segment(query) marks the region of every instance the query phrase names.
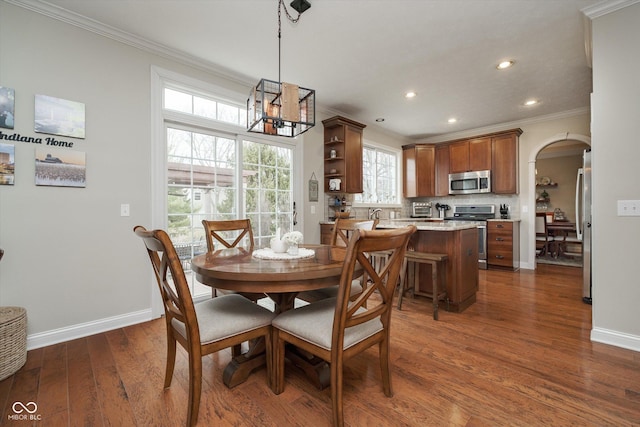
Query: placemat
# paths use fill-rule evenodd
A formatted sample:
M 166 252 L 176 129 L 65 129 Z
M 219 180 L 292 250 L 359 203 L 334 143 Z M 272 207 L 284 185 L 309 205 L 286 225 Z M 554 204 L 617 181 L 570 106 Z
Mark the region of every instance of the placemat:
M 313 257 L 315 255 L 315 251 L 313 249 L 303 248 L 298 248 L 298 255 L 292 255 L 286 252 L 284 253 L 278 253 L 274 252 L 271 248 L 264 248 L 264 249 L 253 250 L 253 256 L 259 259 L 276 260 L 291 260 L 307 258 Z

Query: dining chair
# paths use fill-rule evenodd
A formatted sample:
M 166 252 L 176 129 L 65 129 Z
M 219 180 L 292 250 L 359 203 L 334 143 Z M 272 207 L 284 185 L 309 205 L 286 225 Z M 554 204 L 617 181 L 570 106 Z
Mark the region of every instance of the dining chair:
M 141 226 L 135 226 L 134 233 L 143 239 L 150 259 L 163 302 L 165 315 L 167 338 L 167 357 L 164 388 L 170 387 L 172 380 L 176 356 L 176 342 L 180 344 L 188 353 L 189 367 L 189 387 L 188 408 L 186 426 L 192 426 L 197 423 L 202 385 L 202 357 L 220 350 L 241 344 L 243 342 L 264 337 L 266 342 L 267 372 L 269 376 L 272 367 L 271 352 L 271 322 L 275 314 L 238 294 L 220 296 L 197 303 L 193 301 L 180 259 L 168 235 L 162 230 L 147 230 Z
M 347 249 L 337 297 L 323 300 L 280 314 L 272 321 L 273 359 L 271 386 L 274 393 L 279 394 L 284 391 L 285 344 L 290 343 L 328 362 L 330 370 L 333 424 L 338 427 L 343 426 L 343 369 L 345 361 L 378 343 L 384 395 L 389 397 L 393 395 L 390 372 L 390 356 L 389 352 L 390 322 L 394 295 L 409 238 L 418 229 L 412 225 L 407 227 L 379 230 L 356 230 Z M 350 297 L 352 278 L 359 273 L 359 264 L 371 280 L 371 285 L 353 301 Z M 390 251 L 389 261 L 377 272 L 368 254 L 375 251 Z M 367 397 L 371 398 L 370 391 L 366 391 Z
M 350 238 L 356 230 L 371 230 L 375 229 L 379 221 L 378 219 L 359 219 L 337 218 L 333 227 L 330 241 L 330 245 L 347 248 Z M 298 299 L 309 302 L 313 302 L 328 298 L 337 297 L 338 285 L 316 290 L 302 292 L 297 295 Z M 352 284 L 352 298 L 363 292 L 363 283 L 366 285 L 366 278 L 355 279 Z
M 250 251 L 254 250 L 254 241 L 252 228 L 250 219 L 239 219 L 235 220 L 201 220 L 204 227 L 208 251 L 213 252 L 217 243 L 225 248 L 233 248 L 238 246 L 242 246 Z M 263 293 L 238 292 L 243 296 L 253 301 L 256 301 L 267 296 Z M 214 287 L 213 296 L 220 294 L 226 294 L 237 293 L 233 291 L 216 289 Z

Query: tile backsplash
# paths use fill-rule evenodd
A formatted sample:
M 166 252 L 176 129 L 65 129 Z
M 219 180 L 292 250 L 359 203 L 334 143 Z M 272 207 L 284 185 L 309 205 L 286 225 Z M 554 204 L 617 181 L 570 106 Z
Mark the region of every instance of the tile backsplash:
M 496 217 L 499 218 L 499 206 L 503 204 L 507 205 L 509 209 L 509 214 L 511 218 L 520 218 L 519 196 L 513 195 L 481 194 L 483 195 L 460 195 L 445 197 L 435 197 L 402 199 L 402 206 L 395 208 L 383 208 L 379 214 L 379 219 L 408 218 L 411 214 L 411 206 L 412 202 L 431 202 L 433 205 L 433 217 L 438 217 L 438 212 L 435 208 L 436 203 L 445 204 L 452 206 L 461 205 L 492 204 L 496 206 Z M 346 211 L 351 212 L 351 217 L 358 218 L 367 218 L 369 214 L 369 206 L 353 206 L 353 195 L 349 194 L 340 194 L 338 195 L 326 195 L 325 205 L 326 207 L 325 220 L 333 220 L 335 217 L 335 212 Z M 340 205 L 336 206 L 336 196 L 339 197 Z M 448 210 L 445 216 L 451 216 L 453 212 Z M 345 200 L 345 204 L 342 203 L 342 196 Z

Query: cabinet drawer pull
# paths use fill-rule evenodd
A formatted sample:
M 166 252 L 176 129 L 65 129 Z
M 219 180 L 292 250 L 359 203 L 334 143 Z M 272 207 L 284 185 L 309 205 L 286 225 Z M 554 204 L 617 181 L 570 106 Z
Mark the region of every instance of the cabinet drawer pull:
M 505 227 L 501 224 L 497 224 L 496 227 L 497 228 L 503 228 Z
M 497 236 L 496 241 L 504 241 L 504 239 L 500 237 L 498 237 Z
M 498 259 L 502 259 L 505 257 L 501 255 L 496 255 L 496 258 Z

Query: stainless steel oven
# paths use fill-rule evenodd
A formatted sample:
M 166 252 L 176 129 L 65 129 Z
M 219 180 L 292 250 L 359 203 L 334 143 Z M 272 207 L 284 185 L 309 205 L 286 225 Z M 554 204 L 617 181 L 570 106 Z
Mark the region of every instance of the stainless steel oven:
M 453 217 L 444 218 L 447 220 L 470 221 L 477 224 L 478 232 L 478 260 L 480 269 L 487 269 L 487 220 L 495 218 L 495 205 L 455 205 L 454 210 Z

